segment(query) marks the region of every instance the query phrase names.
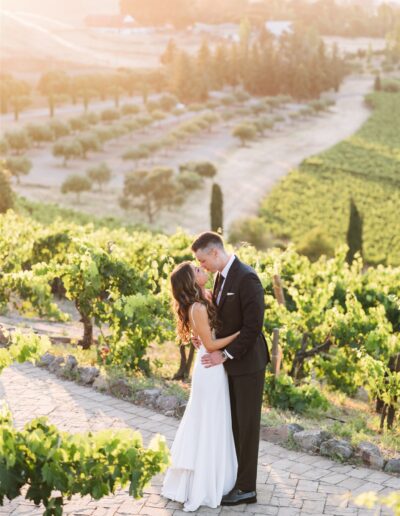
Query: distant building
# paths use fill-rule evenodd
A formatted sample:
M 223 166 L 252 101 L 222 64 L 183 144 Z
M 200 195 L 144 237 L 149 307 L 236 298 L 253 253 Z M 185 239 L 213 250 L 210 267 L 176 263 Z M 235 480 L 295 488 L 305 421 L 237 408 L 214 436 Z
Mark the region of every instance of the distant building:
M 279 38 L 286 32 L 292 32 L 293 25 L 293 21 L 269 21 L 265 22 L 265 28 L 272 34 L 277 38 Z
M 137 23 L 133 17 L 129 15 L 111 15 L 105 14 L 103 15 L 88 15 L 84 20 L 85 26 L 93 28 L 110 28 L 119 29 L 132 28 L 137 27 Z

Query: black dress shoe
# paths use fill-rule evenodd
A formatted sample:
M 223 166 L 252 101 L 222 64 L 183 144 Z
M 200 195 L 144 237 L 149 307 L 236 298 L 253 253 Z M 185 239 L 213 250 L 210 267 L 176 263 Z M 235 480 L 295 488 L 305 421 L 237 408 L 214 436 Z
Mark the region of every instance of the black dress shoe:
M 242 504 L 248 504 L 257 502 L 256 491 L 251 491 L 247 492 L 236 488 L 231 490 L 231 492 L 226 495 L 222 497 L 221 505 L 230 506 Z

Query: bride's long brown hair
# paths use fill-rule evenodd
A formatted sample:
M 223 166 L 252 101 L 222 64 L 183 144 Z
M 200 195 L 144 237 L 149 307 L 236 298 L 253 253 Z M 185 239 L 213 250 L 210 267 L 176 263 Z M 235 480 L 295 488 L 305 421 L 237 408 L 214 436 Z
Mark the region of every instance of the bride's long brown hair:
M 206 306 L 211 329 L 217 328 L 217 312 L 215 306 L 206 299 L 201 288 L 196 282 L 195 274 L 189 261 L 185 261 L 178 265 L 173 271 L 170 278 L 172 290 L 173 302 L 173 307 L 177 324 L 177 330 L 179 338 L 184 342 L 189 342 L 191 337 L 191 332 L 189 316 L 189 309 L 193 303 L 198 302 Z

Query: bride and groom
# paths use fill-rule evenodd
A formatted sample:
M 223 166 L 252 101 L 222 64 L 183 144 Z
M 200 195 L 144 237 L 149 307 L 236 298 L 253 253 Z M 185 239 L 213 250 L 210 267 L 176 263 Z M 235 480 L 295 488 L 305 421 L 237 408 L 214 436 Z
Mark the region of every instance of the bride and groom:
M 201 267 L 185 262 L 176 267 L 171 276 L 171 283 L 178 334 L 184 343 L 191 340 L 198 350 L 193 371 L 190 398 L 171 449 L 171 465 L 166 474 L 161 493 L 164 497 L 184 504 L 184 511 L 195 511 L 202 505 L 214 508 L 221 504 L 229 506 L 257 502 L 256 483 L 261 409 L 266 365 L 270 360 L 267 345 L 262 333 L 264 313 L 264 292 L 260 280 L 254 270 L 240 261 L 235 255 L 228 255 L 220 236 L 212 231 L 201 234 L 192 244 L 192 250 Z M 216 274 L 212 295 L 205 287 L 209 276 L 205 270 Z

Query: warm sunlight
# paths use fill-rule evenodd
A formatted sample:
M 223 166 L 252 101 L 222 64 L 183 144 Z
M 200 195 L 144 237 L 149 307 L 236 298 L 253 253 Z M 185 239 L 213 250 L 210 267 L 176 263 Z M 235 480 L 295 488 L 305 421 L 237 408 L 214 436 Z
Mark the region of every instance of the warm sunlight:
M 179 516 L 186 514 L 301 516 L 400 516 L 400 0 L 0 0 L 0 515 Z

